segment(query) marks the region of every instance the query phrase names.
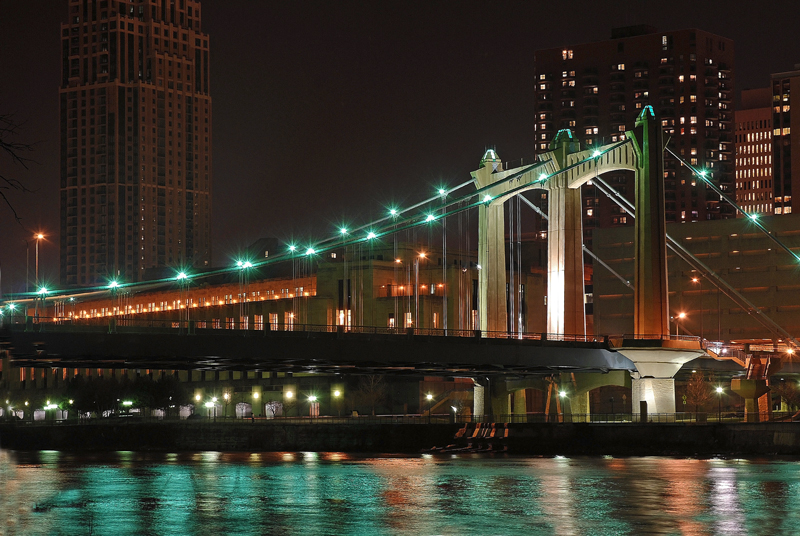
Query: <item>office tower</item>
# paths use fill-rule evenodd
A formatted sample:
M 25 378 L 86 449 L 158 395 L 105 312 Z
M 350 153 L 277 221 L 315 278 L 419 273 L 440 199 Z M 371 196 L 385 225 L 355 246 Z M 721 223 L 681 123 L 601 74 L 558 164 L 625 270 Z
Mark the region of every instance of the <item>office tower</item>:
M 731 40 L 696 29 L 662 32 L 646 25 L 614 29 L 610 40 L 537 51 L 535 55 L 535 148 L 537 152 L 546 151 L 558 130 L 568 128 L 574 131 L 585 146 L 608 144 L 623 139 L 625 130 L 633 130 L 636 118 L 646 105 L 651 105 L 663 126 L 665 142 L 689 163 L 707 169 L 712 180 L 728 193 L 734 195 L 733 150 L 734 47 Z M 689 170 L 667 154 L 665 158 L 666 217 L 668 222 L 682 222 L 733 217 L 735 210 L 720 203 L 720 197 L 693 177 Z M 590 245 L 592 228 L 633 224 L 633 219 L 592 186 L 584 186 L 584 239 Z M 632 172 L 608 173 L 604 180 L 632 201 L 634 194 Z
M 138 281 L 167 268 L 205 267 L 211 263 L 210 223 L 211 195 L 211 99 L 209 89 L 209 57 L 208 36 L 201 31 L 201 8 L 199 0 L 69 0 L 69 21 L 61 26 L 62 58 L 62 80 L 60 92 L 61 136 L 61 194 L 60 283 L 66 286 L 105 284 L 108 280 Z
M 773 130 L 772 149 L 774 188 L 774 214 L 788 214 L 792 212 L 792 189 L 800 189 L 800 184 L 793 188 L 794 183 L 800 181 L 800 150 L 791 151 L 792 129 L 796 138 L 800 128 L 800 118 L 797 113 L 791 114 L 792 95 L 800 95 L 800 64 L 796 64 L 794 71 L 772 74 L 772 124 Z
M 768 87 L 757 89 L 742 91 L 741 107 L 735 111 L 735 121 L 736 165 L 735 169 L 736 183 L 736 202 L 749 214 L 762 214 L 767 215 L 773 213 L 772 138 L 772 89 Z M 745 217 L 740 212 L 737 217 Z

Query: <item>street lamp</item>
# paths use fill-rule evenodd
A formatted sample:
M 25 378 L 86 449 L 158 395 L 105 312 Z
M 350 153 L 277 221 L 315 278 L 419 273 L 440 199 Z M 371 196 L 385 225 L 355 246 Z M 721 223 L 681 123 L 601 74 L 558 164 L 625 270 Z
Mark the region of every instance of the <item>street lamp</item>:
M 718 423 L 721 422 L 721 397 L 723 393 L 723 389 L 721 386 L 717 386 L 719 387 L 716 387 L 716 392 L 718 395 Z
M 429 393 L 425 396 L 428 402 L 428 424 L 432 423 L 431 422 L 431 405 L 433 397 L 433 395 Z

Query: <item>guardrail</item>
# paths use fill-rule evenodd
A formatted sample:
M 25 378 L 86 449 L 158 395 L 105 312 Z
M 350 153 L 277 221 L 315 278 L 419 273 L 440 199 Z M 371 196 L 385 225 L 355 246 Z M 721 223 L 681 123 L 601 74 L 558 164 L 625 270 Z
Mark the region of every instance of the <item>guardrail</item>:
M 186 417 L 169 416 L 165 417 L 133 415 L 128 414 L 106 417 L 55 419 L 48 415 L 46 419 L 36 420 L 0 417 L 0 423 L 12 422 L 23 426 L 46 426 L 70 424 L 95 424 L 122 425 L 130 423 L 208 423 L 268 425 L 281 424 L 302 425 L 359 425 L 382 424 L 412 425 L 429 424 L 509 423 L 514 424 L 643 424 L 639 413 L 546 414 L 542 413 L 487 415 L 460 415 L 441 413 L 430 415 L 412 414 L 402 415 L 314 416 L 240 417 L 207 415 L 202 412 Z M 666 423 L 687 425 L 780 422 L 800 422 L 800 412 L 749 413 L 727 411 L 692 413 L 687 412 L 667 413 L 647 413 L 647 423 Z

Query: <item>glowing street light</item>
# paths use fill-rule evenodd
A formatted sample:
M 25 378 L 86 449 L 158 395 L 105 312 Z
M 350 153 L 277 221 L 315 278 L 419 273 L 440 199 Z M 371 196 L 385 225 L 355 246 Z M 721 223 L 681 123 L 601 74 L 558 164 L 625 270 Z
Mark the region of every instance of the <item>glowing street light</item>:
M 435 220 L 436 219 L 434 215 L 430 214 L 426 217 L 425 221 L 427 222 L 431 222 Z
M 293 398 L 294 395 L 292 391 L 290 390 L 289 390 L 285 392 L 285 396 L 288 400 L 289 399 Z
M 112 280 L 108 285 L 108 288 L 111 289 L 115 289 L 119 287 L 120 285 L 116 280 Z
M 490 194 L 489 196 L 488 194 L 484 196 L 483 201 L 484 203 L 488 203 L 491 202 L 492 198 Z
M 428 402 L 428 424 L 430 424 L 431 420 L 431 406 L 433 398 L 432 394 L 428 393 L 427 395 L 426 393 L 426 399 Z
M 398 211 L 395 209 L 393 208 L 389 210 L 389 214 L 394 217 L 398 215 Z
M 295 252 L 297 248 L 295 245 L 289 245 L 288 248 L 290 252 Z
M 438 191 L 438 192 L 440 196 L 444 196 L 446 194 L 446 190 L 442 188 L 441 187 Z
M 340 229 L 340 234 L 345 235 L 346 235 L 348 231 L 347 229 L 343 227 L 343 228 Z
M 185 272 L 181 271 L 176 276 L 176 280 L 183 281 L 181 280 L 185 280 L 189 277 L 188 276 Z
M 593 158 L 596 158 L 602 155 L 601 151 L 595 150 L 592 155 Z
M 377 237 L 376 233 L 375 233 L 371 231 L 371 232 L 368 233 L 367 238 L 369 240 L 374 239 Z
M 544 174 L 540 174 L 538 181 L 541 182 L 547 179 L 548 177 L 548 175 L 543 173 Z
M 679 321 L 684 319 L 686 316 L 685 312 L 680 312 L 675 319 L 676 329 L 675 335 L 678 336 L 679 334 Z
M 721 422 L 721 398 L 723 393 L 723 389 L 721 386 L 717 386 L 715 390 L 718 396 L 718 422 Z
M 559 396 L 562 398 L 566 397 L 567 394 L 565 390 L 564 392 L 563 390 L 559 392 Z
M 312 255 L 316 253 L 316 251 L 312 248 L 308 248 L 305 254 L 308 255 Z

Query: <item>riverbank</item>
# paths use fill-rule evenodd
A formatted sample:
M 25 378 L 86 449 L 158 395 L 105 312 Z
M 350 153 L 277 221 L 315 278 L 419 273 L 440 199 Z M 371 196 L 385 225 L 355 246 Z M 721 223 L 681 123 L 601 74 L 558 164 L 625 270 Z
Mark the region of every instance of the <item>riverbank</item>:
M 222 422 L 202 421 L 128 422 L 101 421 L 92 423 L 63 423 L 48 425 L 0 423 L 0 448 L 20 450 L 107 451 L 121 450 L 154 451 L 310 451 L 417 453 L 431 448 L 452 445 L 461 449 L 491 450 L 530 455 L 707 456 L 800 455 L 800 423 L 749 423 L 697 425 L 662 423 L 639 424 L 587 423 L 553 424 L 499 424 L 492 439 L 475 437 L 473 424 L 457 439 L 453 439 L 464 425 L 452 424 L 326 424 L 271 421 L 266 423 L 244 421 Z

